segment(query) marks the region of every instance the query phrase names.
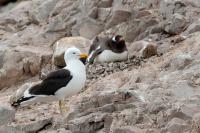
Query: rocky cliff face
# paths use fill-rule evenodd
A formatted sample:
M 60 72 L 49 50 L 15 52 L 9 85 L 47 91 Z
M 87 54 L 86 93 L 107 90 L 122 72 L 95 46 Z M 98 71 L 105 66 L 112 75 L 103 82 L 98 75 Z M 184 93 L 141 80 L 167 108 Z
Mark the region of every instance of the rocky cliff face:
M 200 62 L 199 57 L 200 43 L 200 4 L 199 0 L 44 0 L 28 0 L 17 3 L 11 10 L 7 11 L 1 12 L 0 17 L 0 100 L 2 107 L 0 107 L 0 124 L 5 125 L 0 128 L 0 132 L 9 133 L 14 132 L 18 133 L 25 132 L 94 133 L 194 133 L 200 133 L 200 116 L 199 112 L 200 108 Z M 88 79 L 87 84 L 81 93 L 75 96 L 67 99 L 69 109 L 65 116 L 60 116 L 56 102 L 44 104 L 37 103 L 26 108 L 19 109 L 16 113 L 4 106 L 8 106 L 9 99 L 17 89 L 24 89 L 26 86 L 38 81 L 42 76 L 43 73 L 47 73 L 57 66 L 64 66 L 63 62 L 62 53 L 64 48 L 75 45 L 83 51 L 87 51 L 92 39 L 97 35 L 103 36 L 117 34 L 123 35 L 127 43 L 130 56 L 130 60 L 118 63 L 98 64 L 87 66 L 88 74 Z

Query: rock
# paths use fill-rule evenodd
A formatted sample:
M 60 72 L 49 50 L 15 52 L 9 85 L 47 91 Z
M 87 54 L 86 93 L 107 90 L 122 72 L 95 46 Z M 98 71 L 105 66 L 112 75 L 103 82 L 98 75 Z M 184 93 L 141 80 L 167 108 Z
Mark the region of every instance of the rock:
M 3 107 L 1 105 L 0 110 L 0 117 L 1 115 L 0 120 L 0 126 L 1 126 L 13 121 L 15 118 L 15 111 L 9 108 Z
M 147 16 L 152 14 L 151 10 L 141 10 L 143 11 L 139 11 L 136 16 L 137 19 L 140 18 Z
M 44 129 L 44 128 L 49 126 L 52 125 L 52 118 L 46 118 L 48 119 L 39 120 L 31 123 L 27 123 L 22 125 L 23 124 L 19 125 L 12 126 L 15 130 L 23 132 L 38 132 L 42 129 Z
M 113 0 L 101 0 L 100 2 L 99 0 L 98 7 L 103 8 L 107 8 L 112 6 L 112 4 Z
M 95 19 L 97 18 L 98 14 L 98 9 L 99 8 L 95 7 L 92 9 L 91 10 L 88 15 L 90 18 Z
M 54 8 L 57 2 L 53 0 L 48 0 L 46 1 L 45 1 L 41 3 L 40 3 L 39 7 L 34 10 L 33 13 L 31 13 L 33 19 L 38 22 L 41 23 L 42 23 L 46 22 L 51 12 Z
M 70 26 L 70 24 L 65 24 L 67 23 L 62 20 L 62 16 L 58 16 L 53 19 L 51 19 L 50 18 L 49 23 L 46 28 L 46 32 L 59 32 L 67 30 L 67 26 Z M 71 33 L 66 33 L 69 34 Z
M 121 90 L 100 91 L 96 91 L 83 96 L 79 97 L 78 103 L 76 102 L 74 102 L 71 106 L 67 116 L 67 120 L 69 121 L 80 118 L 80 116 L 89 117 L 88 115 L 92 115 L 93 113 L 100 112 L 103 114 L 111 113 L 124 110 L 124 109 L 129 108 L 135 108 L 135 106 L 134 104 L 142 101 L 142 100 L 139 94 L 132 90 L 127 90 L 119 89 Z
M 170 34 L 174 35 L 175 34 L 180 34 L 183 30 L 184 32 L 184 30 L 186 26 L 186 20 L 184 16 L 179 14 L 174 14 L 172 17 L 172 19 L 168 21 L 166 26 L 165 27 L 165 31 Z
M 157 55 L 157 46 L 156 44 L 152 42 L 142 41 L 138 41 L 134 42 L 128 46 L 129 56 L 131 57 L 135 56 L 139 57 L 148 58 L 152 56 Z
M 23 64 L 24 63 L 20 62 L 24 56 L 29 56 L 26 53 L 18 52 L 11 50 L 7 50 L 5 53 L 5 55 L 3 61 L 3 66 L 0 70 L 0 80 L 1 84 L 0 85 L 0 89 L 1 89 L 7 86 L 10 86 L 11 84 L 16 82 L 19 81 L 23 74 Z
M 160 12 L 162 15 L 163 19 L 169 19 L 171 18 L 173 14 L 177 13 L 181 15 L 184 15 L 186 11 L 185 7 L 186 7 L 185 3 L 181 1 L 167 0 L 161 0 L 160 3 L 160 9 L 159 7 Z
M 114 11 L 112 16 L 108 22 L 106 23 L 106 27 L 107 29 L 116 25 L 120 23 L 128 20 L 131 15 L 131 12 L 125 9 L 118 9 L 120 10 L 116 10 Z
M 0 85 L 0 89 L 5 88 L 3 87 L 8 87 L 15 83 L 19 81 L 23 81 L 23 80 L 27 79 L 27 76 L 34 76 L 38 74 L 41 68 L 41 66 L 45 64 L 46 66 L 46 63 L 44 59 L 47 56 L 51 55 L 51 50 L 48 49 L 50 48 L 41 48 L 43 47 L 38 48 L 30 46 L 16 46 L 18 47 L 8 49 L 8 50 L 3 51 L 5 52 L 3 59 L 3 66 L 0 70 L 0 80 L 1 84 Z
M 78 48 L 83 52 L 87 52 L 91 43 L 89 40 L 82 37 L 66 37 L 61 39 L 56 42 L 55 41 L 54 47 L 53 60 L 53 64 L 57 66 L 65 66 L 64 57 L 64 53 L 67 48 L 72 47 L 74 46 Z
M 193 118 L 194 127 L 196 132 L 199 133 L 200 131 L 200 125 L 199 127 L 200 123 L 200 113 L 198 113 L 194 115 Z
M 30 57 L 28 58 L 23 59 L 24 64 L 23 65 L 23 69 L 26 74 L 30 74 L 29 73 L 33 76 L 37 75 L 39 72 L 41 68 L 40 69 L 41 63 L 40 59 L 34 58 L 35 57 Z
M 181 70 L 185 68 L 187 66 L 192 62 L 192 58 L 190 54 L 179 54 L 181 53 L 177 54 L 178 55 L 174 57 L 170 62 L 170 66 L 175 70 L 176 69 Z
M 117 33 L 123 36 L 126 42 L 133 42 L 135 40 L 141 40 L 147 36 L 148 36 L 149 31 L 145 32 L 147 29 L 159 23 L 158 19 L 153 16 L 149 15 L 150 16 L 143 17 L 140 19 L 132 19 L 129 21 L 123 22 L 115 26 L 114 26 L 106 31 L 100 34 L 103 34 L 101 35 L 108 34 L 112 34 L 110 35 Z M 140 34 L 143 33 L 145 34 Z
M 106 114 L 98 112 L 94 113 L 93 113 L 89 115 L 77 118 L 68 122 L 67 126 L 66 124 L 66 129 L 68 129 L 73 132 L 95 132 L 103 128 L 104 126 L 104 120 L 106 116 Z
M 110 8 L 98 8 L 98 19 L 101 21 L 105 22 L 108 18 L 110 14 L 111 10 Z
M 187 132 L 189 127 L 189 125 L 187 125 L 187 124 L 184 120 L 177 118 L 173 118 L 166 126 L 168 132 L 173 133 L 180 133 Z
M 115 131 L 112 133 L 144 133 L 144 131 L 143 130 L 133 126 L 126 126 L 122 127 L 119 127 L 113 130 Z
M 113 115 L 113 119 L 111 124 L 110 129 L 113 133 L 115 131 L 117 132 L 124 131 L 125 133 L 129 131 L 143 131 L 133 126 L 134 125 L 136 125 L 136 123 L 140 123 L 140 120 L 141 122 L 143 118 L 142 117 L 140 110 L 139 110 L 132 108 L 128 108 L 130 109 L 125 109 L 123 110 L 119 113 L 115 115 Z M 130 128 L 130 126 L 132 127 L 134 128 Z M 122 129 L 120 128 L 121 126 L 122 128 Z
M 200 31 L 200 20 L 198 20 L 192 23 L 192 24 L 188 26 L 187 30 L 182 34 L 187 35 L 188 35 L 195 32 Z
M 148 1 L 142 0 L 138 1 L 137 0 L 137 5 L 141 6 L 141 8 L 148 8 L 146 9 L 153 8 L 158 8 L 160 3 L 160 0 L 150 0 Z
M 103 25 L 94 20 L 90 19 L 87 20 L 81 23 L 79 31 L 80 36 L 84 37 L 88 39 L 91 39 L 97 35 L 102 31 L 103 31 Z

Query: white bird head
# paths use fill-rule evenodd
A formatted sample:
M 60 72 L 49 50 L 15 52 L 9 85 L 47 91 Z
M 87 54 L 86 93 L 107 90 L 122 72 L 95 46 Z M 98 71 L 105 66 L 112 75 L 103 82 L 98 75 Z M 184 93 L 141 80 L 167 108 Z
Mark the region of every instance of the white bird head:
M 65 52 L 64 57 L 65 62 L 68 62 L 70 60 L 81 60 L 79 59 L 84 60 L 82 59 L 86 60 L 88 56 L 87 54 L 81 53 L 81 52 L 78 48 L 74 47 L 70 47 L 72 48 L 68 48 Z

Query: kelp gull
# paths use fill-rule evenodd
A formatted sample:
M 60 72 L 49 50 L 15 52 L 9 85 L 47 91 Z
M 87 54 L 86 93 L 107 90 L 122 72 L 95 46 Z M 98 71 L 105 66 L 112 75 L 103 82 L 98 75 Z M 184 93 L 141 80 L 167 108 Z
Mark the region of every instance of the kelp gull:
M 86 72 L 84 63 L 81 61 L 86 60 L 87 56 L 87 54 L 81 54 L 80 50 L 74 47 L 70 48 L 68 48 L 65 52 L 64 57 L 65 63 L 66 61 L 67 66 L 62 69 L 52 72 L 40 83 L 31 87 L 24 91 L 23 96 L 13 103 L 12 104 L 13 107 L 21 106 L 25 106 L 31 103 L 40 102 L 47 102 L 52 101 L 59 100 L 59 105 L 61 113 L 65 112 L 64 111 L 64 104 L 63 102 L 64 98 L 69 97 L 77 93 L 84 87 L 86 79 Z

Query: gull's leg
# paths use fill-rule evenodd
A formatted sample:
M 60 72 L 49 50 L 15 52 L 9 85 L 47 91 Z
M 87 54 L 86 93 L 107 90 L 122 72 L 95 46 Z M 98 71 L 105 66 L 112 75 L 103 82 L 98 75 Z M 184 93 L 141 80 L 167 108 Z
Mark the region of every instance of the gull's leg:
M 68 109 L 67 108 L 65 104 L 64 100 L 60 100 L 59 103 L 59 107 L 61 115 L 62 114 L 66 113 Z

